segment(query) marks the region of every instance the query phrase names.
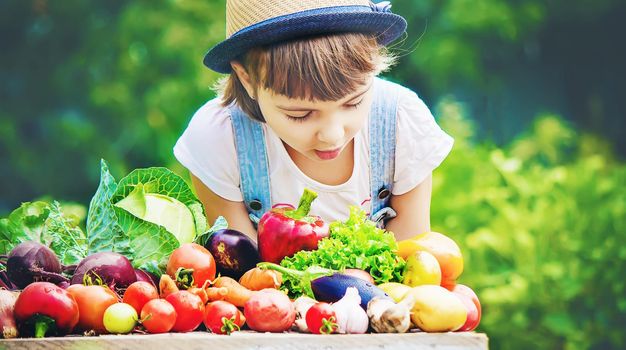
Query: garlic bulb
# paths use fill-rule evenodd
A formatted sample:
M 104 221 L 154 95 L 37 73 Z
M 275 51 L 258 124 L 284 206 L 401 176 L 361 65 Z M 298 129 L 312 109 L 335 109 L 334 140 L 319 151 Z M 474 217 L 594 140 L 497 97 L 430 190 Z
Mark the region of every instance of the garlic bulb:
M 410 312 L 414 302 L 411 297 L 404 298 L 401 302 L 397 304 L 390 299 L 375 297 L 368 303 L 367 312 L 373 330 L 378 333 L 404 333 L 408 331 L 411 325 Z
M 296 319 L 292 326 L 292 330 L 297 331 L 304 333 L 309 332 L 308 326 L 307 326 L 305 318 L 307 311 L 318 302 L 316 300 L 306 296 L 301 296 L 294 301 L 294 306 L 296 310 Z
M 366 313 L 360 305 L 361 299 L 357 289 L 353 287 L 348 287 L 344 296 L 344 297 L 332 305 L 336 315 L 339 333 L 354 334 L 361 334 L 367 332 L 369 325 L 369 319 Z

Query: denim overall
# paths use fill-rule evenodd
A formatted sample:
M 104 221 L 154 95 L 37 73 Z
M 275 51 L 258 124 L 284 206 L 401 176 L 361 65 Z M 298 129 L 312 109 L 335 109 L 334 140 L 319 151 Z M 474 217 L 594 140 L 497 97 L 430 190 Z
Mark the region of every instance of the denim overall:
M 370 219 L 376 222 L 379 227 L 384 227 L 385 221 L 396 216 L 396 212 L 389 206 L 395 166 L 396 128 L 396 117 L 398 93 L 398 88 L 395 84 L 376 77 L 373 85 L 374 95 L 370 113 L 369 131 L 370 149 L 370 184 L 371 204 Z M 272 204 L 266 147 L 263 128 L 261 123 L 248 117 L 240 108 L 233 104 L 230 108 L 231 117 L 240 171 L 240 186 L 251 221 L 256 225 L 263 214 L 272 208 Z

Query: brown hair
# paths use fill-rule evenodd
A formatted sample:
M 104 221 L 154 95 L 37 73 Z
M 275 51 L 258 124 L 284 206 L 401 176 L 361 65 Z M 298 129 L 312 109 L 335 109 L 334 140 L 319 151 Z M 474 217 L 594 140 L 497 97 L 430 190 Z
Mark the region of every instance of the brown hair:
M 245 68 L 249 76 L 255 92 L 261 87 L 290 98 L 305 99 L 312 101 L 335 101 L 344 97 L 366 83 L 365 79 L 372 73 L 376 75 L 385 70 L 394 63 L 395 59 L 383 46 L 379 45 L 374 36 L 358 33 L 342 33 L 338 34 L 302 38 L 270 46 L 251 49 L 239 61 Z M 250 97 L 236 74 L 232 73 L 218 82 L 216 89 L 222 96 L 222 105 L 227 106 L 234 102 L 253 119 L 265 122 L 256 100 Z

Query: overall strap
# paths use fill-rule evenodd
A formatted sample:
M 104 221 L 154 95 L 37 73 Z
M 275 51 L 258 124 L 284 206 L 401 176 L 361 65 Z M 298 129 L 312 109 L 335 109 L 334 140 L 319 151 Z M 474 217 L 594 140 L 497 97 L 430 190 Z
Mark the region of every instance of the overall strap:
M 239 166 L 241 191 L 251 220 L 254 224 L 258 224 L 260 217 L 267 211 L 271 209 L 271 198 L 268 159 L 266 152 L 266 147 L 264 133 L 261 123 L 253 120 L 246 115 L 240 108 L 233 104 L 230 108 L 231 118 Z
M 370 146 L 370 158 L 371 220 L 377 222 L 380 227 L 384 226 L 384 221 L 396 216 L 395 212 L 389 205 L 393 184 L 395 168 L 396 130 L 398 90 L 392 83 L 376 77 L 374 84 L 374 97 L 370 114 L 369 130 Z

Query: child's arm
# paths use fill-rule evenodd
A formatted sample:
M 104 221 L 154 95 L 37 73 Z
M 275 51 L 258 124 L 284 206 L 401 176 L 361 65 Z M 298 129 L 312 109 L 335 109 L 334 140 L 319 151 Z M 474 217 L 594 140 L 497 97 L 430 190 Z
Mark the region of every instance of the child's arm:
M 250 237 L 253 241 L 257 242 L 257 233 L 252 224 L 249 218 L 248 213 L 243 202 L 238 202 L 227 200 L 214 193 L 197 178 L 192 174 L 191 176 L 193 184 L 196 190 L 196 194 L 204 206 L 209 225 L 216 221 L 218 216 L 223 216 L 227 221 L 230 228 L 241 232 Z
M 396 211 L 397 216 L 389 221 L 386 226 L 387 230 L 393 232 L 397 241 L 409 238 L 430 231 L 430 204 L 432 188 L 432 174 L 414 188 L 408 192 L 401 195 L 392 196 L 390 204 L 392 208 Z

